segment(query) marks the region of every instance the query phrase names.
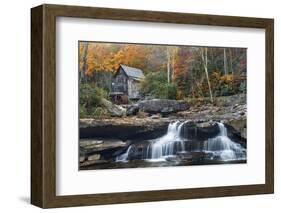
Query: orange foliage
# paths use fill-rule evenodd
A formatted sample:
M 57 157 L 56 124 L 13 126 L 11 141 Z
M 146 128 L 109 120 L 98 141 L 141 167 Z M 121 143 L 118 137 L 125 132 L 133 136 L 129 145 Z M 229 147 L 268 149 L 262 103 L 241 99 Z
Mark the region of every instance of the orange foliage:
M 90 43 L 88 48 L 88 52 L 87 61 L 88 68 L 86 72 L 87 75 L 91 75 L 93 71 L 113 71 L 114 69 L 114 67 L 112 63 L 112 53 L 111 53 L 109 48 L 108 47 L 109 44 L 104 44 Z
M 130 66 L 134 66 L 140 68 L 144 67 L 143 66 L 143 64 L 146 60 L 146 54 L 145 47 L 140 45 L 137 45 L 127 44 L 119 51 L 113 56 L 113 61 L 115 62 L 114 66 L 115 70 L 119 67 L 120 64 L 124 64 Z
M 80 70 L 82 70 L 84 65 L 84 61 L 83 59 L 85 52 L 86 45 L 88 45 L 88 48 L 86 52 L 86 67 L 85 74 L 89 76 L 95 71 L 108 71 L 113 72 L 117 70 L 120 64 L 135 66 L 139 68 L 143 68 L 146 60 L 146 51 L 144 46 L 138 45 L 134 45 L 128 44 L 123 46 L 115 51 L 112 50 L 112 45 L 104 43 L 92 43 L 80 42 L 79 49 L 79 62 Z

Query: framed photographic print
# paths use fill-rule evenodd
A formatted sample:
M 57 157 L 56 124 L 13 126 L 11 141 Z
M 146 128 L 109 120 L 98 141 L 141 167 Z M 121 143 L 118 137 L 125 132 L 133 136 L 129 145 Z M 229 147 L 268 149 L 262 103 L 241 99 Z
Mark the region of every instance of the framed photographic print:
M 274 193 L 274 98 L 274 23 L 272 19 L 162 12 L 58 5 L 42 5 L 31 9 L 31 72 L 32 92 L 31 191 L 31 203 L 42 208 L 169 200 Z

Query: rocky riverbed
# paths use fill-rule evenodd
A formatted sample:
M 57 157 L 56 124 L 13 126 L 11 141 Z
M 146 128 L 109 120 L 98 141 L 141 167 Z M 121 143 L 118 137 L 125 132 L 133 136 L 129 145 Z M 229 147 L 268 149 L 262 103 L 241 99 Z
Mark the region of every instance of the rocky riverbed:
M 239 94 L 239 96 L 217 99 L 216 104 L 203 103 L 196 105 L 186 103 L 167 100 L 163 102 L 156 100 L 143 101 L 137 104 L 122 106 L 123 116 L 119 116 L 105 119 L 80 119 L 80 169 L 128 168 L 135 167 L 160 166 L 226 163 L 213 153 L 205 150 L 209 143 L 210 139 L 214 141 L 224 137 L 230 141 L 222 141 L 228 146 L 233 144 L 243 151 L 241 155 L 244 156 L 247 148 L 246 120 L 247 112 L 245 96 Z M 172 149 L 171 156 L 165 158 L 165 160 L 157 163 L 152 157 L 156 149 L 157 141 L 167 139 L 169 131 L 175 139 L 172 147 L 160 145 L 166 149 Z M 227 163 L 240 163 L 246 162 L 246 157 L 241 158 L 237 157 Z M 241 152 L 236 152 L 236 157 Z M 161 157 L 164 153 L 158 153 Z M 147 158 L 152 158 L 148 162 Z M 175 130 L 170 129 L 174 126 Z M 124 114 L 124 108 L 127 110 Z

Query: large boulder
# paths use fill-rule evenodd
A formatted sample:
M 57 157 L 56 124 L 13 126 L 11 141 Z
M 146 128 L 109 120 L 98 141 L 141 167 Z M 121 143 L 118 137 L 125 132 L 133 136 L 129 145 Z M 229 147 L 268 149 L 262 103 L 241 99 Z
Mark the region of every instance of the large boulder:
M 80 150 L 79 148 L 80 156 L 80 161 L 86 161 L 84 160 L 91 161 L 96 161 L 102 159 L 110 159 L 116 151 L 117 152 L 122 152 L 128 145 L 128 143 L 115 139 L 98 139 L 100 140 L 94 139 L 81 139 L 79 140 L 79 144 Z
M 126 114 L 128 116 L 132 115 L 136 115 L 139 111 L 139 106 L 136 104 L 131 104 L 133 105 L 129 105 L 127 109 Z
M 241 118 L 239 119 L 235 119 L 229 120 L 225 122 L 225 126 L 227 127 L 228 131 L 228 137 L 235 141 L 239 141 L 240 144 L 244 147 L 248 146 L 247 145 L 246 140 L 247 142 L 247 119 L 245 118 Z
M 109 101 L 103 98 L 102 100 L 101 98 L 101 104 L 105 107 L 112 117 L 121 117 L 125 115 L 126 115 L 126 109 L 120 106 L 116 105 Z
M 216 122 L 211 122 L 213 121 L 207 122 L 197 122 L 191 121 L 186 123 L 185 123 L 182 129 L 181 130 L 181 137 L 182 137 L 189 140 L 202 141 L 212 138 L 218 135 L 220 132 L 218 125 Z
M 236 119 L 232 119 L 225 122 L 225 123 L 229 128 L 233 128 L 233 132 L 235 131 L 240 133 L 241 137 L 246 138 L 247 138 L 246 130 L 247 126 L 247 119 L 243 117 L 243 118 Z
M 246 98 L 247 98 L 246 94 L 236 94 L 238 95 L 227 96 L 217 97 L 215 100 L 215 104 L 218 106 L 228 107 L 229 106 L 242 105 L 246 104 Z
M 174 113 L 179 111 L 183 111 L 188 109 L 188 107 L 187 103 L 183 101 L 179 101 L 166 99 L 154 99 L 150 100 L 144 100 L 137 103 L 139 110 L 150 113 L 151 114 L 158 114 L 156 113 L 167 114 Z

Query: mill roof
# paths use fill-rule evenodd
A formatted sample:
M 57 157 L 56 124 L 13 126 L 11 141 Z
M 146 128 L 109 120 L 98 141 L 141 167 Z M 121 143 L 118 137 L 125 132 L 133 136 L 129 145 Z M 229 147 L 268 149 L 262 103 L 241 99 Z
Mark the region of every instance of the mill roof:
M 120 67 L 123 69 L 127 76 L 132 78 L 136 80 L 138 80 L 144 78 L 144 75 L 142 70 L 137 68 L 131 67 L 124 65 L 121 64 Z

